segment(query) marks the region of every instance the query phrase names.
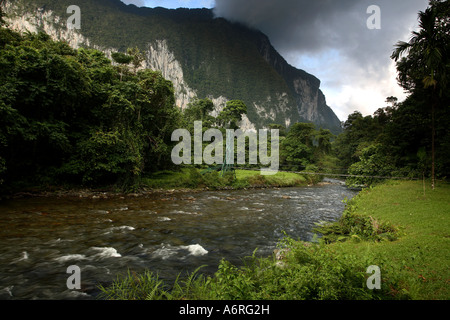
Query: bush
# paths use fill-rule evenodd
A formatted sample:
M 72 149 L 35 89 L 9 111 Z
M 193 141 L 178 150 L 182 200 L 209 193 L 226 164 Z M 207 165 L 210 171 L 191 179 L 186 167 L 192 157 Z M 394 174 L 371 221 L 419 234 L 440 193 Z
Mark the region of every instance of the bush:
M 187 185 L 192 188 L 196 188 L 203 184 L 204 182 L 203 177 L 199 171 L 194 167 L 193 167 L 189 169 L 188 176 Z
M 267 185 L 267 181 L 265 176 L 258 174 L 259 175 L 255 175 L 248 177 L 248 181 L 250 185 L 255 186 L 263 186 Z
M 186 278 L 186 280 L 181 280 L 179 274 L 170 290 L 165 283 L 159 279 L 159 276 L 147 270 L 142 274 L 139 275 L 129 270 L 126 276 L 119 275 L 112 285 L 108 287 L 99 286 L 100 292 L 99 299 L 116 300 L 180 300 L 191 299 L 194 292 L 204 285 L 204 277 L 196 273 L 203 267 L 199 267 Z
M 232 185 L 231 184 L 228 179 L 229 175 L 226 175 L 222 177 L 218 171 L 215 171 L 204 174 L 202 177 L 203 179 L 203 184 L 210 189 L 214 190 L 218 190 L 223 188 L 228 185 Z M 226 180 L 225 176 L 228 178 Z
M 349 174 L 354 176 L 347 178 L 346 183 L 349 187 L 372 186 L 385 180 L 379 177 L 390 177 L 395 170 L 392 159 L 385 152 L 383 145 L 379 144 L 374 144 L 362 149 L 360 157 L 360 161 L 351 165 L 348 171 Z
M 339 221 L 332 223 L 318 224 L 314 231 L 322 234 L 322 241 L 329 243 L 346 241 L 350 239 L 354 241 L 368 240 L 377 242 L 386 240 L 391 241 L 397 240 L 400 234 L 400 229 L 388 222 L 380 221 L 370 216 L 361 215 L 356 213 L 358 197 L 356 197 L 349 202 L 342 216 Z

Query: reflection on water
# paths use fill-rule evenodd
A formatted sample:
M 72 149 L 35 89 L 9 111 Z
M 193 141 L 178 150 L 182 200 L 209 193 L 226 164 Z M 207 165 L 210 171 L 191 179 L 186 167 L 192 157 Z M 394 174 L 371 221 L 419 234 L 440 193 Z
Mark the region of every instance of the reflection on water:
M 6 201 L 0 204 L 0 299 L 94 299 L 98 292 L 97 285 L 106 285 L 116 278 L 116 274 L 125 274 L 129 270 L 140 272 L 146 269 L 156 272 L 164 279 L 173 279 L 179 273 L 191 272 L 201 265 L 208 265 L 201 272 L 210 273 L 216 272 L 219 261 L 223 258 L 239 265 L 241 257 L 250 256 L 257 247 L 259 255 L 270 255 L 285 232 L 292 237 L 308 241 L 314 236 L 311 232 L 315 222 L 338 220 L 344 208 L 343 199 L 352 197 L 355 193 L 338 184 L 321 186 L 302 188 L 181 193 L 153 194 L 141 197 L 118 197 L 105 199 L 53 198 L 34 198 Z M 69 265 L 78 265 L 81 270 L 81 290 L 67 290 L 66 281 L 69 276 L 66 272 Z

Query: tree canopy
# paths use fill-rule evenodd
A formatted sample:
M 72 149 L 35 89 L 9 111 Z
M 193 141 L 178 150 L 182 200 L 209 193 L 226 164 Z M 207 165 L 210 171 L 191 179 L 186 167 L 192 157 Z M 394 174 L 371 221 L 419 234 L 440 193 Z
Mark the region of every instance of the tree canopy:
M 64 43 L 52 41 L 45 33 L 20 35 L 2 27 L 0 33 L 0 178 L 6 183 L 25 181 L 32 183 L 50 183 L 63 182 L 96 184 L 118 182 L 125 184 L 133 181 L 146 172 L 165 168 L 170 162 L 170 139 L 172 131 L 179 127 L 181 112 L 175 107 L 172 83 L 163 78 L 160 73 L 149 70 L 142 70 L 136 73 L 125 73 L 121 82 L 123 69 L 113 66 L 103 53 L 89 49 L 74 50 Z M 118 62 L 132 62 L 122 60 L 123 55 L 115 55 Z
M 440 108 L 445 107 L 440 105 L 443 101 L 444 90 L 448 89 L 449 45 L 450 23 L 449 17 L 450 11 L 450 6 L 448 1 L 444 1 L 432 0 L 429 7 L 424 11 L 419 13 L 419 31 L 414 31 L 409 42 L 399 41 L 391 57 L 398 63 L 399 77 L 400 83 L 406 91 L 407 90 L 413 94 L 423 90 L 429 97 L 429 107 L 431 111 L 431 167 L 432 189 L 435 185 L 436 157 L 436 108 Z M 405 52 L 407 56 L 400 59 Z

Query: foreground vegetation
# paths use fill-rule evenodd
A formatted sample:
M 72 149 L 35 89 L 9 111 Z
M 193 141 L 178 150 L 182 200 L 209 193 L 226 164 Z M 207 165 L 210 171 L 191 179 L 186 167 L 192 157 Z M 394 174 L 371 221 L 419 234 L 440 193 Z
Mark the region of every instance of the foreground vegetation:
M 215 275 L 207 277 L 201 274 L 201 268 L 187 277 L 179 276 L 174 284 L 167 284 L 150 271 L 140 275 L 131 273 L 119 277 L 110 287 L 101 287 L 103 299 L 177 299 L 208 300 L 233 299 L 244 300 L 281 299 L 285 300 L 392 299 L 404 299 L 425 300 L 450 298 L 448 283 L 450 276 L 448 266 L 450 261 L 449 242 L 449 207 L 450 184 L 438 185 L 435 191 L 424 194 L 422 186 L 419 182 L 393 182 L 362 191 L 359 195 L 349 202 L 341 220 L 335 224 L 322 226 L 316 229 L 325 233 L 321 239 L 313 243 L 307 243 L 287 237 L 279 242 L 280 250 L 274 257 L 262 258 L 254 256 L 243 259 L 242 266 L 236 266 L 225 260 L 221 262 Z M 381 271 L 381 290 L 368 290 L 367 285 L 367 268 L 372 265 L 379 266 Z

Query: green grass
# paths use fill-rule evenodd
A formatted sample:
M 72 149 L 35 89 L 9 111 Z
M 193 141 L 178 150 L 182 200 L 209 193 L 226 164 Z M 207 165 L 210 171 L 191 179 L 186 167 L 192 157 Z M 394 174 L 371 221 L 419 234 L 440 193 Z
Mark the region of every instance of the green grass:
M 159 188 L 163 189 L 176 188 L 183 187 L 187 185 L 187 181 L 189 178 L 189 169 L 183 169 L 179 171 L 163 171 L 155 173 L 149 176 L 142 179 L 142 185 L 151 188 Z
M 281 255 L 264 258 L 250 257 L 243 259 L 243 266 L 237 267 L 225 260 L 221 262 L 215 275 L 207 278 L 196 271 L 183 280 L 179 276 L 174 284 L 165 284 L 149 271 L 140 276 L 131 274 L 117 279 L 112 286 L 102 289 L 104 299 L 138 299 L 249 300 L 279 299 L 286 300 L 360 300 L 382 299 L 445 300 L 450 299 L 449 284 L 450 275 L 449 266 L 450 259 L 449 244 L 450 184 L 440 184 L 435 191 L 428 190 L 425 196 L 420 182 L 390 182 L 362 192 L 348 203 L 343 217 L 334 229 L 341 237 L 335 237 L 332 243 L 323 240 L 307 243 L 286 237 L 280 241 Z M 381 268 L 381 290 L 371 290 L 367 288 L 367 268 L 373 264 Z M 252 177 L 251 173 L 242 171 L 241 176 Z M 386 232 L 392 236 L 385 237 Z
M 355 206 L 354 211 L 366 217 L 370 216 L 383 221 L 387 221 L 400 228 L 400 236 L 396 241 L 366 242 L 358 242 L 354 241 L 332 244 L 331 247 L 344 253 L 353 253 L 359 255 L 371 254 L 385 260 L 390 264 L 390 268 L 402 275 L 402 286 L 404 290 L 408 291 L 413 299 L 426 300 L 450 298 L 450 208 L 450 184 L 439 184 L 435 191 L 427 190 L 424 197 L 422 182 L 392 182 L 363 192 L 354 200 Z M 377 264 L 376 260 L 372 263 Z
M 274 175 L 268 176 L 263 176 L 259 170 L 252 171 L 250 170 L 236 170 L 236 179 L 233 179 L 232 173 L 226 174 L 223 178 L 219 172 L 204 173 L 204 170 L 193 168 L 184 168 L 179 171 L 162 171 L 142 179 L 142 186 L 154 189 L 169 189 L 178 188 L 201 189 L 207 188 L 214 190 L 224 189 L 228 188 L 237 189 L 261 187 L 288 187 L 305 186 L 318 181 L 318 177 L 301 175 L 295 173 L 279 172 Z

